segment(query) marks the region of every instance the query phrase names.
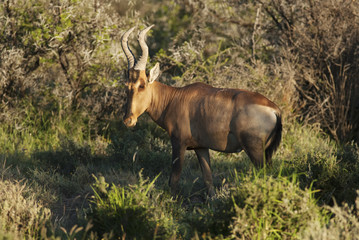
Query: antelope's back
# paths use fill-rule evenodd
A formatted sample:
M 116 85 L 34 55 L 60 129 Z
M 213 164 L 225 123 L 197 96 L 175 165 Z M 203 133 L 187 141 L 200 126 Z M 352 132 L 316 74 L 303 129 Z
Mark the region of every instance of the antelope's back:
M 269 100 L 260 94 L 237 89 L 227 89 L 215 88 L 205 84 L 200 83 L 196 83 L 180 89 L 178 94 L 181 100 L 178 103 L 176 114 L 180 114 L 176 118 L 181 121 L 182 133 L 188 135 L 194 148 L 199 147 L 208 147 L 214 150 L 226 152 L 237 152 L 242 150 L 241 137 L 248 135 L 260 138 L 264 141 L 268 138 L 276 124 L 276 114 L 280 114 L 278 107 Z

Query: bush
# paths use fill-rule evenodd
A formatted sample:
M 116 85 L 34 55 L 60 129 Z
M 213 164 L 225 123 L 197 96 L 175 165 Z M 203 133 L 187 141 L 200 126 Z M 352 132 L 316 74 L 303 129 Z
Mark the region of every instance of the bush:
M 306 0 L 295 3 L 289 0 L 269 1 L 259 1 L 263 4 L 265 11 L 272 20 L 270 26 L 266 26 L 270 31 L 271 42 L 282 47 L 282 51 L 279 56 L 289 61 L 295 70 L 294 85 L 298 96 L 294 105 L 297 113 L 311 123 L 320 123 L 322 128 L 329 133 L 338 142 L 345 142 L 358 139 L 359 125 L 358 105 L 359 89 L 359 84 L 357 80 L 358 70 L 358 53 L 357 48 L 359 41 L 359 19 L 357 15 L 359 5 L 355 0 L 349 3 L 345 1 L 327 0 L 316 1 Z
M 3 17 L 0 20 L 0 76 L 0 100 L 2 104 L 1 109 L 6 110 L 6 114 L 1 113 L 0 119 L 9 120 L 9 112 L 18 106 L 20 99 L 30 101 L 35 107 L 43 109 L 49 107 L 48 111 L 60 111 L 64 109 L 85 109 L 90 112 L 92 117 L 99 118 L 109 114 L 116 109 L 114 105 L 121 101 L 120 95 L 116 88 L 110 86 L 117 86 L 122 73 L 117 68 L 120 58 L 110 57 L 118 54 L 120 46 L 113 43 L 113 39 L 118 35 L 118 27 L 127 22 L 124 18 L 114 23 L 109 15 L 112 10 L 112 3 L 95 4 L 84 1 L 55 1 L 57 2 L 16 0 L 14 1 L 5 1 L 0 7 L 0 12 Z M 106 11 L 109 14 L 101 14 Z M 13 115 L 18 117 L 19 113 Z

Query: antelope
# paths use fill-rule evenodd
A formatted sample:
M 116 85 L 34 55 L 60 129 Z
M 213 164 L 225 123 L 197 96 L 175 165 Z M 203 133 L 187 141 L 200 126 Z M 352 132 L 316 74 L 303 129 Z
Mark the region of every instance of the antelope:
M 123 121 L 127 127 L 134 127 L 139 116 L 146 112 L 157 124 L 168 132 L 172 146 L 172 169 L 169 183 L 172 193 L 176 194 L 184 161 L 185 150 L 194 150 L 198 159 L 206 186 L 210 195 L 214 194 L 210 161 L 209 149 L 227 153 L 235 153 L 244 150 L 256 167 L 261 167 L 266 163 L 270 164 L 272 155 L 280 144 L 282 132 L 281 111 L 276 105 L 261 94 L 240 89 L 218 88 L 202 83 L 196 83 L 181 87 L 172 87 L 156 81 L 160 74 L 159 62 L 146 75 L 146 66 L 148 55 L 148 47 L 145 41 L 146 34 L 154 25 L 146 28 L 139 33 L 138 40 L 142 53 L 138 62 L 128 45 L 128 38 L 134 27 L 122 34 L 121 45 L 128 62 L 128 80 L 126 84 L 127 99 Z

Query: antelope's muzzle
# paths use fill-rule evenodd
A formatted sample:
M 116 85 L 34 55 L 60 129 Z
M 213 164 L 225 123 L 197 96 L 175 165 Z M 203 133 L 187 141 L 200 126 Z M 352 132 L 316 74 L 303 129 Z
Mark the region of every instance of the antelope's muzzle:
M 128 116 L 125 116 L 123 120 L 125 125 L 128 127 L 134 127 L 136 125 L 137 121 L 137 119 L 132 115 Z

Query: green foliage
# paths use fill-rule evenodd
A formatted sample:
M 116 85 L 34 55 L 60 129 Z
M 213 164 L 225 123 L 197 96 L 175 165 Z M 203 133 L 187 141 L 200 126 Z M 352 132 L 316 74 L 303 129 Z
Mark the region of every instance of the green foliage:
M 172 238 L 187 239 L 356 239 L 358 235 L 358 222 L 359 151 L 356 143 L 340 144 L 331 139 L 358 139 L 356 102 L 358 89 L 355 82 L 357 59 L 357 18 L 354 13 L 359 8 L 355 1 L 344 4 L 340 1 L 262 1 L 111 1 L 106 0 L 88 1 L 5 0 L 0 6 L 0 137 L 0 239 L 111 239 L 120 237 L 132 239 Z M 216 191 L 213 199 L 206 196 L 200 168 L 193 152 L 187 154 L 181 180 L 181 193 L 177 201 L 171 198 L 167 184 L 171 169 L 171 148 L 168 134 L 146 117 L 141 117 L 136 127 L 129 131 L 120 121 L 122 113 L 126 61 L 120 46 L 120 35 L 134 25 L 138 30 L 150 24 L 156 24 L 147 40 L 151 58 L 147 66 L 153 66 L 156 61 L 160 62 L 163 73 L 159 80 L 178 87 L 196 81 L 206 82 L 218 87 L 236 87 L 259 92 L 278 104 L 283 111 L 283 141 L 273 160 L 273 166 L 260 173 L 253 173 L 253 165 L 245 154 L 228 154 L 211 152 L 213 175 Z M 133 36 L 130 43 L 135 55 L 139 56 L 140 50 Z M 92 175 L 101 176 L 94 180 Z
M 24 113 L 25 119 L 22 121 L 21 117 L 13 119 L 13 123 L 2 124 L 0 127 L 0 143 L 4 153 L 12 153 L 21 151 L 27 154 L 37 151 L 46 151 L 46 150 L 59 148 L 61 144 L 63 136 L 71 135 L 72 140 L 81 143 L 88 139 L 89 135 L 88 128 L 86 125 L 86 118 L 81 117 L 74 113 L 63 117 L 57 115 L 53 112 L 51 113 L 37 109 L 35 110 L 34 106 L 28 105 L 26 108 Z
M 19 99 L 27 99 L 30 93 L 32 103 L 51 103 L 55 100 L 54 105 L 60 105 L 73 109 L 86 108 L 90 111 L 96 112 L 100 115 L 107 113 L 108 103 L 100 100 L 106 93 L 108 99 L 114 100 L 119 97 L 114 90 L 110 95 L 104 84 L 110 84 L 118 77 L 117 68 L 118 60 L 110 57 L 117 51 L 110 37 L 120 23 L 114 23 L 105 15 L 96 13 L 111 8 L 111 4 L 104 4 L 98 9 L 86 1 L 58 1 L 51 3 L 47 1 L 32 1 L 16 0 L 14 1 L 5 1 L 0 8 L 1 15 L 5 16 L 0 21 L 1 34 L 0 39 L 1 58 L 0 65 L 1 70 L 0 93 L 0 98 L 5 104 L 6 108 L 15 106 Z M 55 92 L 50 90 L 56 88 Z
M 111 157 L 116 161 L 120 160 L 119 164 L 124 169 L 130 169 L 135 175 L 142 169 L 145 176 L 153 177 L 157 175 L 161 172 L 165 175 L 168 175 L 170 170 L 170 164 L 171 152 L 170 142 L 166 132 L 147 118 L 143 121 L 140 121 L 134 129 L 126 129 L 122 126 L 118 129 L 110 127 L 109 131 L 111 142 L 109 145 L 109 152 L 111 153 Z
M 358 145 L 345 145 L 341 147 L 337 146 L 333 141 L 315 126 L 308 127 L 295 123 L 288 126 L 287 132 L 284 136 L 283 146 L 284 144 L 283 158 L 285 162 L 285 174 L 291 174 L 294 172 L 300 173 L 299 179 L 303 188 L 308 187 L 313 184 L 313 188 L 321 190 L 315 194 L 321 204 L 333 204 L 333 196 L 339 203 L 346 202 L 354 202 L 356 197 L 356 190 L 359 183 L 358 175 L 359 171 L 358 159 L 359 159 Z
M 314 191 L 311 189 L 301 189 L 297 175 L 286 177 L 279 176 L 275 177 L 265 174 L 265 172 L 261 172 L 240 176 L 236 175 L 230 187 L 222 190 L 217 194 L 217 198 L 208 203 L 207 208 L 200 207 L 194 208 L 193 213 L 189 214 L 185 217 L 185 221 L 192 226 L 195 226 L 195 230 L 202 234 L 214 237 L 228 237 L 238 239 L 295 239 L 299 237 L 298 233 L 304 231 L 309 227 L 308 222 L 315 222 L 322 226 L 328 221 L 329 217 L 328 211 L 316 205 L 316 201 L 314 197 Z
M 303 190 L 299 187 L 299 182 L 296 175 L 291 176 L 291 179 L 279 176 L 275 178 L 266 176 L 260 177 L 255 175 L 254 177 L 246 177 L 242 180 L 232 196 L 235 206 L 235 215 L 233 223 L 231 225 L 231 232 L 233 237 L 244 239 L 293 239 L 298 238 L 297 233 L 303 231 L 308 227 L 308 222 L 315 221 L 320 224 L 324 225 L 328 217 L 326 213 L 317 206 L 314 197 L 314 192 L 311 188 Z
M 126 187 L 112 185 L 110 189 L 102 176 L 98 179 L 94 185 L 94 198 L 92 202 L 91 212 L 89 214 L 89 218 L 94 224 L 93 230 L 97 232 L 101 237 L 109 233 L 110 239 L 115 239 L 123 237 L 143 239 L 168 239 L 176 235 L 177 229 L 176 223 L 173 218 L 175 213 L 176 206 L 174 201 L 164 195 L 164 193 L 155 189 L 154 184 L 157 178 L 149 182 L 149 180 L 144 180 L 140 174 L 139 182 L 135 185 L 130 185 Z

